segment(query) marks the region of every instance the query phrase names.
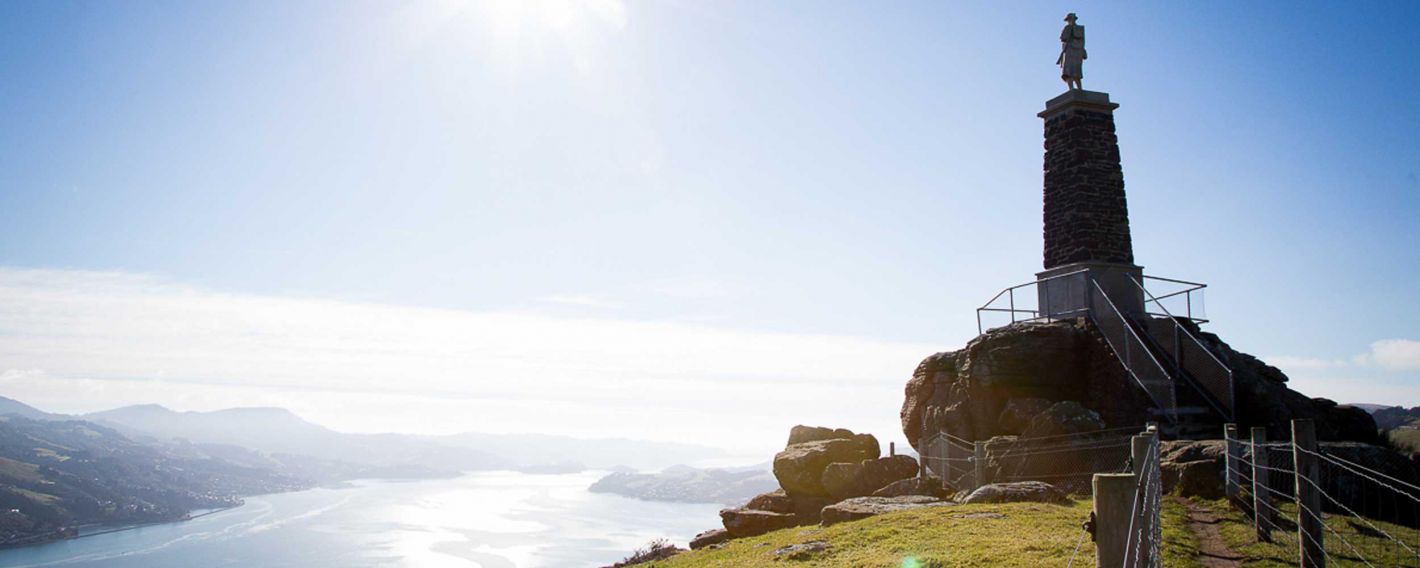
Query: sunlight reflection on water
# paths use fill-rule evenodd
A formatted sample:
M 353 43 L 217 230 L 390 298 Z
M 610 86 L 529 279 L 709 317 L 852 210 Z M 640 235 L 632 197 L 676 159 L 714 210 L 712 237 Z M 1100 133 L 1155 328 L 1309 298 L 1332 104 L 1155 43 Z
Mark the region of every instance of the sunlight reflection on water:
M 497 568 L 609 564 L 655 538 L 668 537 L 682 545 L 695 533 L 718 525 L 718 504 L 655 503 L 587 492 L 585 488 L 601 476 L 601 472 L 538 476 L 507 472 L 481 472 L 455 479 L 402 482 L 362 481 L 343 487 L 248 498 L 246 506 L 180 523 L 158 525 L 22 549 L 0 551 L 0 567 L 53 566 L 159 568 L 196 566 L 392 566 Z

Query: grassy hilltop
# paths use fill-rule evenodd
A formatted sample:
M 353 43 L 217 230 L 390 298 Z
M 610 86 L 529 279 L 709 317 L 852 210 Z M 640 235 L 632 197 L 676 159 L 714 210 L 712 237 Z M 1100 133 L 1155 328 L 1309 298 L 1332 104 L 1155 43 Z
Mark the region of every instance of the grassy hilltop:
M 723 548 L 687 552 L 643 566 L 662 568 L 785 566 L 914 568 L 957 567 L 1045 568 L 1065 565 L 1080 544 L 1073 566 L 1087 568 L 1095 566 L 1094 547 L 1087 537 L 1081 545 L 1081 523 L 1089 516 L 1090 502 L 1084 499 L 1068 506 L 1027 503 L 967 505 L 910 510 L 824 527 L 798 527 L 728 542 Z M 1295 534 L 1279 533 L 1276 544 L 1254 543 L 1250 521 L 1223 502 L 1167 498 L 1163 514 L 1163 566 L 1180 568 L 1213 566 L 1276 567 L 1296 565 Z M 1384 559 L 1389 567 L 1395 551 L 1382 540 L 1368 535 L 1345 518 L 1328 516 L 1327 524 L 1372 560 Z M 1326 546 L 1336 566 L 1365 566 L 1357 557 L 1334 540 Z M 1420 542 L 1420 531 L 1377 522 L 1380 527 L 1407 542 Z M 817 552 L 775 554 L 781 548 L 815 541 L 827 542 L 827 548 Z M 1213 555 L 1232 556 L 1232 562 L 1204 563 L 1199 551 L 1206 549 Z M 1420 566 L 1403 560 L 1395 566 Z

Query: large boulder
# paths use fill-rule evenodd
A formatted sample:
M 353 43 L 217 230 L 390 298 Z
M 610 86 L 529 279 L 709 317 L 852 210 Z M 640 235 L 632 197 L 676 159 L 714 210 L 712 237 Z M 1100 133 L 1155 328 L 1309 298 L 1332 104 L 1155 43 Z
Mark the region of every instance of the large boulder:
M 1206 499 L 1218 499 L 1224 497 L 1224 468 L 1219 462 L 1207 460 L 1185 462 L 1165 462 L 1160 464 L 1161 479 L 1164 492 L 1175 493 L 1184 497 L 1191 497 L 1195 496 Z
M 732 538 L 728 531 L 724 529 L 713 529 L 697 534 L 689 543 L 689 548 L 695 550 L 720 544 L 726 542 Z
M 1008 400 L 998 418 L 998 424 L 1004 431 L 1014 434 L 1019 434 L 1025 431 L 1030 424 L 1031 420 L 1051 406 L 1053 402 L 1043 398 L 1028 398 L 1013 398 Z
M 978 488 L 965 497 L 962 502 L 967 504 L 986 503 L 1037 502 L 1060 504 L 1069 504 L 1069 499 L 1066 494 L 1047 483 L 1036 481 L 1025 481 L 1023 482 L 1001 483 L 989 484 Z
M 802 425 L 797 425 L 792 427 L 786 447 L 801 443 L 833 439 L 850 439 L 855 435 L 852 431 L 840 428 L 815 427 Z
M 874 492 L 871 496 L 880 497 L 927 496 L 945 500 L 951 492 L 945 486 L 942 480 L 935 476 L 924 476 L 904 479 L 894 482 Z
M 724 528 L 731 538 L 741 538 L 760 535 L 777 530 L 798 526 L 797 517 L 793 514 L 742 508 L 723 509 L 719 512 Z
M 1162 441 L 1160 448 L 1160 464 L 1162 488 L 1167 493 L 1174 493 L 1186 497 L 1196 496 L 1208 499 L 1224 497 L 1224 481 L 1226 446 L 1222 439 L 1201 441 Z
M 1031 418 L 1021 437 L 1026 439 L 1059 436 L 1099 431 L 1106 427 L 1099 414 L 1074 401 L 1063 401 L 1054 404 Z
M 821 485 L 831 498 L 838 500 L 854 497 L 866 496 L 896 481 L 912 477 L 918 473 L 918 462 L 910 456 L 899 455 L 852 463 L 832 463 L 824 469 L 821 479 Z
M 756 496 L 743 506 L 747 509 L 754 509 L 795 515 L 800 524 L 817 524 L 820 520 L 820 512 L 822 508 L 834 502 L 831 498 L 803 495 L 790 495 L 782 489 Z
M 782 488 L 790 494 L 827 497 L 827 493 L 822 484 L 822 478 L 825 468 L 834 463 L 854 463 L 879 458 L 880 449 L 877 440 L 869 434 L 858 434 L 846 439 L 840 438 L 804 442 L 790 445 L 776 455 L 773 462 L 773 471 Z
M 842 522 L 856 520 L 894 511 L 951 505 L 953 503 L 931 497 L 914 495 L 915 496 L 885 497 L 859 497 L 845 500 L 824 508 L 822 512 L 822 525 L 828 526 Z

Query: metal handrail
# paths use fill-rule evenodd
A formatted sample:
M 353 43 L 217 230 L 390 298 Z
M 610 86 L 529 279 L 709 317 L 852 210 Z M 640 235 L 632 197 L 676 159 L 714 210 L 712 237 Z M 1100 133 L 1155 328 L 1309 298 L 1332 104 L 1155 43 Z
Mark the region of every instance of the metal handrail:
M 1128 334 L 1137 344 L 1147 357 L 1147 361 L 1152 363 L 1168 381 L 1170 385 L 1169 392 L 1171 399 L 1174 393 L 1173 382 L 1173 376 L 1158 360 L 1129 323 L 1129 319 L 1117 308 L 1104 290 L 1092 277 L 1089 282 L 1099 294 L 1113 314 L 1117 317 Z M 1107 343 L 1115 353 L 1117 358 L 1134 379 L 1156 404 L 1164 405 L 1164 401 L 1159 401 L 1151 389 L 1141 378 L 1133 363 L 1133 358 L 1128 355 L 1132 350 L 1124 350 L 1111 339 L 1107 333 L 1101 333 Z M 1165 409 L 1170 422 L 1177 423 L 1177 417 L 1176 400 L 1169 400 Z M 1103 328 L 1096 319 L 1095 324 L 1097 328 Z M 1090 313 L 1092 319 L 1095 319 L 1093 309 Z
M 1207 284 L 1153 276 L 1143 275 L 1142 279 L 1155 280 L 1188 286 L 1187 288 L 1156 297 L 1149 293 L 1149 295 L 1153 303 L 1171 317 L 1175 317 L 1162 305 L 1162 300 L 1182 295 L 1186 295 L 1187 307 L 1186 319 L 1201 323 L 1207 322 L 1207 319 L 1194 317 L 1192 307 L 1192 293 L 1206 288 Z M 1148 288 L 1142 282 L 1138 282 L 1141 288 Z M 1146 314 L 1148 310 L 1146 301 Z
M 1032 316 L 1019 321 L 1032 321 L 1042 318 L 1038 309 L 1015 309 L 1014 290 L 1025 287 L 1039 284 L 1052 280 L 1089 272 L 1089 269 L 1081 269 L 1070 272 L 1052 276 L 1008 287 L 1000 291 L 981 307 L 977 309 L 978 335 L 984 332 L 981 317 L 981 312 L 1006 312 L 1011 314 L 1013 324 L 1018 322 L 1016 318 L 1016 313 L 1028 313 Z M 1009 308 L 991 308 L 992 305 L 1004 295 L 1008 295 Z M 1068 312 L 1062 312 L 1062 314 L 1077 314 L 1079 310 Z M 1043 316 L 1049 318 L 1053 316 Z
M 1178 318 L 1173 315 L 1140 281 L 1130 278 L 1147 298 L 1155 303 L 1164 313 L 1177 332 L 1180 332 L 1196 345 L 1213 363 L 1225 373 L 1228 381 L 1227 388 L 1230 392 L 1224 393 L 1210 393 L 1226 407 L 1222 409 L 1227 419 L 1231 420 L 1234 402 L 1232 390 L 1234 378 L 1232 370 L 1225 364 L 1192 333 L 1178 322 Z M 1174 364 L 1181 369 L 1183 365 L 1181 360 L 1182 351 L 1181 347 L 1175 347 Z M 1192 288 L 1188 289 L 1189 292 L 1206 286 L 1199 284 Z M 1196 284 L 1177 281 L 1172 281 L 1189 284 Z M 1206 389 L 1208 385 L 1203 385 Z

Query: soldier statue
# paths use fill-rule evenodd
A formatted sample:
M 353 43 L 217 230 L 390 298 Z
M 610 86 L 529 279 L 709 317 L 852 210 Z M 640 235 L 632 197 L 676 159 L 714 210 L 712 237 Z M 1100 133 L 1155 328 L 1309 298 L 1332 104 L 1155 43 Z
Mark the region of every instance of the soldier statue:
M 1087 57 L 1085 46 L 1085 27 L 1076 23 L 1077 17 L 1075 13 L 1068 13 L 1063 20 L 1067 23 L 1062 30 L 1060 38 L 1061 44 L 1061 52 L 1056 63 L 1061 67 L 1061 77 L 1070 90 L 1082 90 L 1081 81 L 1083 77 L 1083 62 Z

